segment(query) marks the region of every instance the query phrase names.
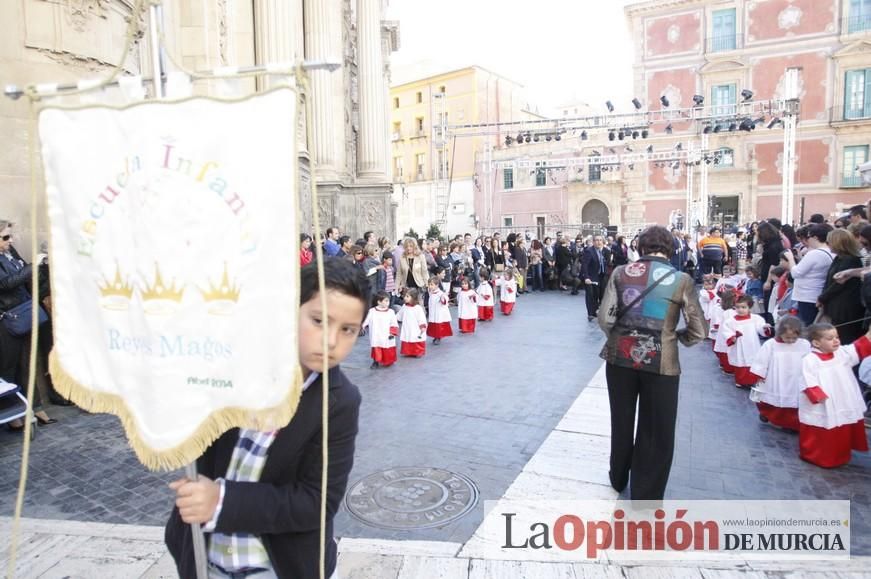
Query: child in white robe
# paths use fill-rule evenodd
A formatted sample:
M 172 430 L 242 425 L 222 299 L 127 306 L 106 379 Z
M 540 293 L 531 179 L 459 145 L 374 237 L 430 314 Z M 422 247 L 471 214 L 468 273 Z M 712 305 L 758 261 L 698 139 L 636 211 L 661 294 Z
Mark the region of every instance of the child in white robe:
M 440 281 L 436 276 L 430 278 L 428 285 L 429 297 L 429 310 L 427 331 L 427 335 L 433 338 L 433 344 L 438 345 L 442 338 L 452 336 L 453 334 L 451 326 L 451 315 L 449 307 L 449 296 L 442 289 Z
M 478 321 L 492 321 L 494 318 L 494 294 L 492 286 L 489 280 L 490 271 L 483 266 L 479 271 L 481 282 L 476 289 L 478 297 Z
M 720 328 L 723 328 L 727 320 L 731 320 L 735 315 L 734 305 L 737 297 L 736 292 L 730 287 L 725 287 L 719 294 L 712 303 L 712 310 L 714 306 L 719 309 L 719 313 L 716 317 L 720 323 Z M 713 349 L 718 359 L 722 371 L 726 374 L 734 374 L 734 369 L 729 362 L 728 353 L 727 337 L 723 331 L 718 331 L 713 341 Z
M 469 278 L 463 278 L 460 283 L 460 290 L 457 296 L 459 327 L 459 333 L 474 333 L 478 316 L 478 305 L 477 307 L 478 294 L 470 288 Z
M 423 308 L 418 302 L 418 291 L 414 289 L 407 289 L 403 297 L 404 304 L 397 316 L 398 321 L 402 324 L 400 332 L 400 355 L 414 357 L 421 357 L 425 355 L 426 347 L 426 339 L 427 317 Z
M 703 312 L 706 322 L 710 325 L 711 316 L 710 315 L 710 310 L 712 302 L 716 299 L 717 295 L 715 291 L 715 280 L 710 274 L 706 274 L 703 278 L 702 284 L 702 288 L 699 293 L 699 302 Z
M 750 313 L 754 302 L 753 298 L 747 295 L 738 297 L 735 303 L 735 315 L 721 326 L 728 347 L 728 361 L 734 370 L 736 388 L 748 388 L 756 384 L 756 378 L 749 369 L 761 346 L 760 336 L 770 338 L 773 334 L 773 330 L 760 315 Z
M 812 347 L 811 353 L 804 357 L 802 365 L 802 394 L 799 398 L 799 436 L 800 458 L 813 464 L 827 468 L 840 466 L 850 461 L 852 450 L 867 452 L 869 448 L 864 425 L 865 406 L 858 383 L 852 369 L 871 354 L 871 331 L 851 344 L 841 347 L 836 328 L 829 324 L 814 324 L 807 331 Z
M 361 327 L 367 329 L 370 338 L 371 354 L 373 361 L 371 368 L 388 367 L 395 363 L 397 358 L 396 337 L 399 333 L 399 328 L 396 314 L 390 307 L 391 296 L 385 291 L 378 291 L 374 297 L 376 306 L 370 309 Z
M 778 323 L 774 339 L 765 342 L 753 360 L 750 370 L 758 381 L 757 385 L 751 390 L 750 399 L 757 404 L 760 421 L 798 432 L 799 428 L 798 409 L 802 378 L 802 360 L 811 350 L 811 343 L 801 337 L 802 323 L 796 316 L 783 316 Z
M 496 284 L 500 291 L 500 305 L 501 313 L 506 316 L 511 315 L 516 302 L 517 285 L 513 269 L 508 268 L 504 271 L 502 276 L 496 280 Z

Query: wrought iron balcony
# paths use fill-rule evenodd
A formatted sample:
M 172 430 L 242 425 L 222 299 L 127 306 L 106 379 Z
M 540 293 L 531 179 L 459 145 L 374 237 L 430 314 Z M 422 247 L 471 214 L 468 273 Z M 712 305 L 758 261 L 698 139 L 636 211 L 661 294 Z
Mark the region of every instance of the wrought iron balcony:
M 830 122 L 835 123 L 841 123 L 857 121 L 866 121 L 871 120 L 871 107 L 861 107 L 857 108 L 851 107 L 838 106 L 831 109 Z
M 707 38 L 707 52 L 711 53 L 718 52 L 722 52 L 736 50 L 744 48 L 744 38 L 742 34 L 735 34 L 731 35 L 721 35 Z
M 871 30 L 871 14 L 865 15 L 864 13 L 859 15 L 852 15 L 842 20 L 842 34 L 852 34 L 864 32 Z
M 869 185 L 865 184 L 861 175 L 856 172 L 852 172 L 848 173 L 843 173 L 841 177 L 841 188 L 855 188 L 868 187 Z

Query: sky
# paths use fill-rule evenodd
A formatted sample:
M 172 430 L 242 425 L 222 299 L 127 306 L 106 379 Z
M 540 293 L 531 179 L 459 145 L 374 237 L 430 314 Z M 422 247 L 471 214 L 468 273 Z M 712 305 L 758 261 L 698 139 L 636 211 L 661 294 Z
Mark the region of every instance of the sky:
M 623 8 L 637 0 L 389 0 L 388 18 L 399 21 L 400 49 L 391 56 L 394 70 L 402 78 L 414 64 L 426 63 L 420 70 L 427 70 L 427 74 L 475 65 L 489 69 L 524 85 L 529 99 L 544 114 L 555 114 L 558 106 L 567 102 L 582 101 L 604 111 L 605 100 L 612 100 L 618 112 L 631 110 L 633 48 Z

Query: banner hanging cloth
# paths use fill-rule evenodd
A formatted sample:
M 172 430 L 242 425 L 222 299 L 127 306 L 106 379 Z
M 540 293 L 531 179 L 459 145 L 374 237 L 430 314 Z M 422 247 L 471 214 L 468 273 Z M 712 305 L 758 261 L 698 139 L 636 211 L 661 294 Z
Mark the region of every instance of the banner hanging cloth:
M 75 109 L 47 108 L 40 112 L 39 122 L 50 225 L 50 262 L 54 343 L 50 364 L 55 386 L 83 409 L 118 415 L 140 461 L 150 469 L 175 469 L 193 461 L 220 435 L 234 426 L 270 430 L 287 425 L 296 409 L 302 389 L 297 350 L 297 311 L 299 282 L 296 153 L 296 91 L 286 87 L 235 101 L 195 98 L 174 102 L 143 102 L 119 109 L 92 105 Z

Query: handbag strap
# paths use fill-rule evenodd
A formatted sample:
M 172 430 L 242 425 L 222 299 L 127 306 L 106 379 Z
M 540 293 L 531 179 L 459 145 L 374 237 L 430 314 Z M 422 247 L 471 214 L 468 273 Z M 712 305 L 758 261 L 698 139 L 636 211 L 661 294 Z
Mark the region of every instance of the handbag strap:
M 639 302 L 668 277 L 677 272 L 676 268 L 670 267 L 672 271 L 663 275 L 652 284 L 649 286 L 628 305 L 618 311 L 615 321 L 618 321 Z

